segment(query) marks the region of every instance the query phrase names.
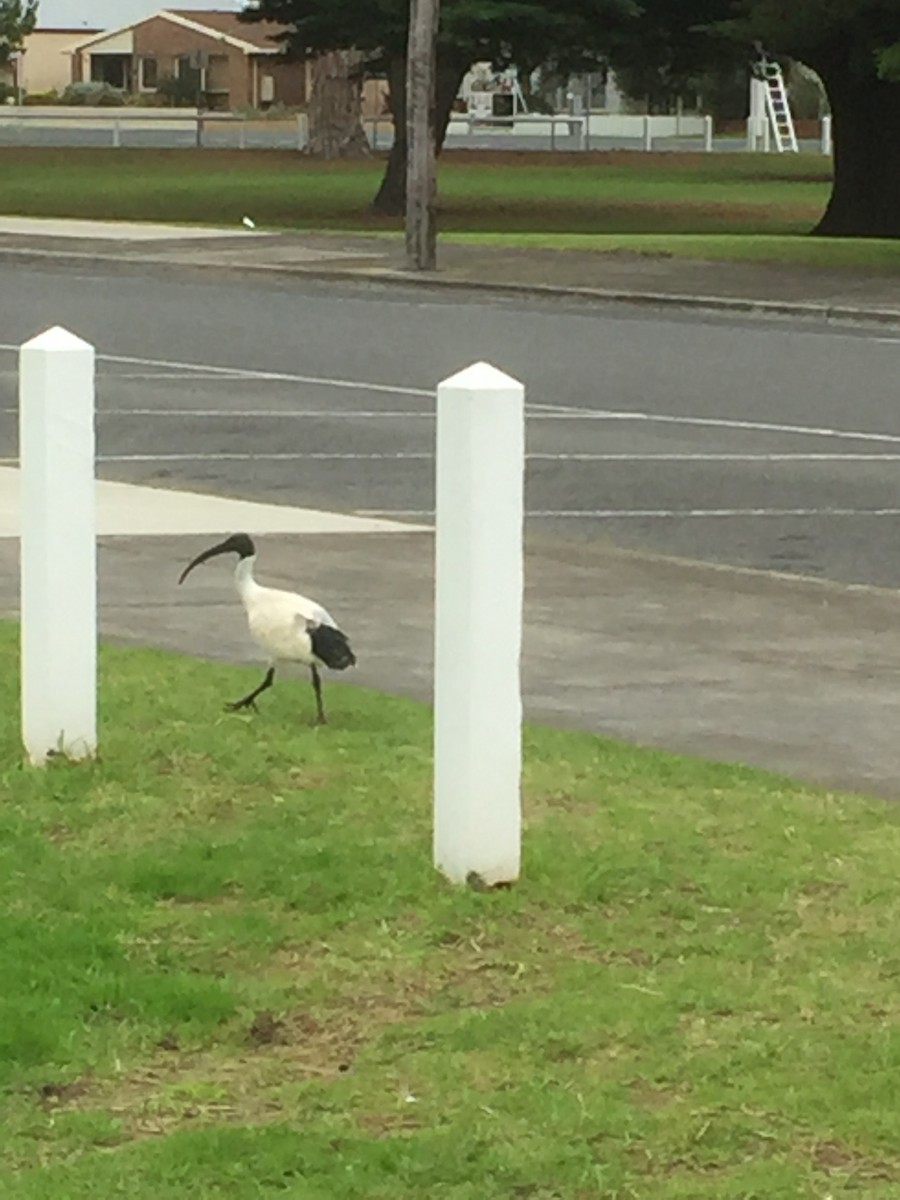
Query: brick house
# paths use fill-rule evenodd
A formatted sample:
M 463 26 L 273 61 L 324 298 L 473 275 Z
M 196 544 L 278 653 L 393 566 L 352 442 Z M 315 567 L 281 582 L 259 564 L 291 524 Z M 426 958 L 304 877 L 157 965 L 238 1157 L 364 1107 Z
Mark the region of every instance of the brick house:
M 285 27 L 272 23 L 243 24 L 233 11 L 162 10 L 141 21 L 82 40 L 71 48 L 71 81 L 101 81 L 131 93 L 155 93 L 162 79 L 173 78 L 184 81 L 189 93 L 201 93 L 205 108 L 231 110 L 249 106 L 265 108 L 277 103 L 293 106 L 306 103 L 308 84 L 305 64 L 284 61 L 281 45 L 273 40 Z

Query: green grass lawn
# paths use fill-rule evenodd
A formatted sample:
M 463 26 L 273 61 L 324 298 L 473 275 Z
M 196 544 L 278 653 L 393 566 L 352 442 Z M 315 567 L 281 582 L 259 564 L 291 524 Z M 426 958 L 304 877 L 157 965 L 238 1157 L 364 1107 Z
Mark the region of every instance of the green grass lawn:
M 900 240 L 876 239 L 827 239 L 785 235 L 616 233 L 610 234 L 515 234 L 454 233 L 445 235 L 445 243 L 566 251 L 597 254 L 695 259 L 757 263 L 789 264 L 815 268 L 853 268 L 876 272 L 900 272 Z
M 710 245 L 715 256 L 742 256 L 759 237 L 767 253 L 790 254 L 793 243 L 809 245 L 805 236 L 821 215 L 829 193 L 830 161 L 814 155 L 636 153 L 556 154 L 448 152 L 440 164 L 440 224 L 445 234 L 477 235 L 489 241 L 565 247 L 572 234 L 589 240 L 576 248 L 609 249 L 606 238 L 648 238 L 644 250 L 704 255 Z M 400 228 L 400 222 L 376 218 L 366 211 L 384 168 L 383 155 L 366 162 L 323 164 L 289 152 L 255 151 L 48 150 L 0 149 L 0 213 L 167 221 L 231 225 L 250 213 L 260 226 L 341 231 L 382 232 Z M 855 240 L 833 250 L 835 242 L 820 238 L 815 242 L 817 261 L 854 261 Z M 867 266 L 874 255 L 864 248 L 860 261 Z
M 469 1200 L 635 1198 L 642 1200 L 795 1200 L 856 1195 L 887 1200 L 900 1190 L 900 962 L 896 934 L 900 893 L 900 808 L 814 790 L 757 771 L 704 764 L 571 733 L 531 728 L 526 733 L 524 878 L 514 889 L 487 893 L 449 887 L 430 867 L 430 713 L 424 707 L 343 686 L 331 689 L 332 726 L 311 729 L 309 684 L 283 681 L 251 717 L 221 713 L 257 673 L 148 651 L 102 650 L 102 758 L 94 765 L 23 769 L 17 735 L 16 630 L 0 625 L 1 927 L 0 949 L 0 1194 L 6 1200 L 275 1200 Z

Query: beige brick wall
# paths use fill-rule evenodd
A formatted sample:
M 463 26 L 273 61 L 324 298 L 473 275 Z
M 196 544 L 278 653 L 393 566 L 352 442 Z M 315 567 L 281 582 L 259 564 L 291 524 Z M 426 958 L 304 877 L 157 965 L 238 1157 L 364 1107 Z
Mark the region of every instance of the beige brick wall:
M 159 77 L 176 75 L 178 58 L 198 50 L 228 60 L 225 64 L 216 63 L 212 73 L 215 84 L 225 81 L 228 89 L 228 99 L 224 106 L 234 108 L 249 104 L 252 98 L 251 62 L 242 51 L 213 35 L 208 36 L 160 18 L 152 18 L 134 27 L 135 80 L 137 77 L 137 60 L 144 57 L 155 58 Z
M 200 50 L 209 56 L 206 80 L 208 101 L 215 108 L 233 110 L 259 103 L 261 99 L 292 106 L 302 106 L 307 98 L 307 73 L 305 64 L 283 62 L 275 55 L 247 54 L 212 31 L 208 34 L 182 26 L 164 18 L 153 17 L 135 26 L 129 32 L 132 90 L 141 90 L 141 59 L 155 59 L 157 80 L 177 75 L 179 58 Z M 90 46 L 72 62 L 72 81 L 90 78 Z
M 69 51 L 74 44 L 85 39 L 86 31 L 70 30 L 39 30 L 26 37 L 24 44 L 23 76 L 21 83 L 28 93 L 46 92 L 52 90 L 63 91 L 71 82 L 72 66 Z

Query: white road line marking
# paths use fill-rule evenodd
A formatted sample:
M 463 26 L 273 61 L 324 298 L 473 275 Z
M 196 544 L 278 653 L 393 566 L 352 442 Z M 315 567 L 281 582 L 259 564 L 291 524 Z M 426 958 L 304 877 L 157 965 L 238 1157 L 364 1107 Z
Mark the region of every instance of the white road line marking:
M 400 410 L 231 410 L 138 409 L 98 409 L 98 416 L 185 417 L 195 418 L 212 416 L 218 419 L 240 419 L 244 420 L 262 418 L 268 419 L 289 418 L 334 419 L 347 420 L 356 418 L 365 419 L 375 419 L 384 417 L 395 419 L 411 417 L 416 418 L 434 419 L 435 413 Z
M 525 456 L 530 459 L 595 462 L 722 462 L 760 462 L 767 463 L 790 462 L 900 462 L 900 453 L 873 453 L 650 453 L 593 454 L 589 453 L 530 453 Z
M 768 422 L 746 421 L 732 419 L 682 416 L 641 412 L 597 410 L 567 410 L 552 413 L 537 412 L 530 414 L 536 419 L 619 421 L 626 422 L 678 425 L 769 432 L 850 440 L 874 441 L 900 444 L 900 435 L 836 429 L 827 427 L 798 426 Z
M 562 407 L 533 403 L 528 406 L 529 415 L 535 419 L 640 422 L 765 432 L 900 444 L 900 435 L 793 425 L 772 422 L 750 421 L 722 418 L 684 416 L 636 411 L 594 410 L 568 406 Z M 359 391 L 433 398 L 434 390 L 278 372 L 258 371 L 212 365 L 124 356 L 98 354 L 98 361 L 156 368 L 165 368 L 232 379 L 279 381 Z M 0 343 L 0 351 L 19 352 L 19 345 Z M 392 413 L 383 416 L 433 416 L 433 413 L 422 414 Z M 195 411 L 191 415 L 220 415 L 216 410 Z M 340 414 L 347 420 L 359 414 L 352 413 Z M 152 412 L 135 411 L 135 415 L 153 415 Z M 176 411 L 169 410 L 165 415 L 178 415 Z M 261 415 L 251 413 L 230 415 Z
M 158 371 L 156 372 L 118 372 L 103 378 L 103 382 L 136 381 L 155 381 L 159 380 L 172 381 L 201 380 L 223 382 L 244 382 L 243 377 L 237 376 L 233 378 L 215 373 Z
M 328 461 L 345 460 L 349 461 L 433 460 L 433 453 L 399 453 L 393 454 L 375 453 L 285 452 L 223 452 L 219 453 L 182 453 L 103 455 L 97 456 L 97 462 L 114 463 L 217 461 Z
M 857 454 L 806 454 L 802 453 L 744 454 L 626 454 L 556 453 L 534 452 L 525 455 L 527 461 L 574 462 L 670 462 L 674 463 L 729 462 L 791 463 L 800 462 L 900 462 L 900 454 L 861 453 Z M 96 457 L 99 462 L 221 461 L 377 461 L 434 460 L 434 452 L 307 452 L 225 452 L 216 452 L 102 455 Z
M 893 462 L 900 461 L 900 453 L 805 453 L 801 452 L 769 453 L 617 453 L 599 454 L 574 452 L 556 454 L 548 453 L 530 453 L 525 456 L 530 459 L 595 462 L 722 462 L 761 462 L 766 463 L 789 462 Z
M 400 395 L 431 396 L 433 391 L 406 387 L 298 374 L 222 367 L 206 364 L 194 364 L 177 361 L 157 360 L 126 356 L 101 355 L 97 356 L 99 361 L 139 366 L 172 368 L 189 372 L 205 373 L 226 378 L 297 383 L 314 386 L 330 387 L 342 390 L 356 390 Z
M 269 371 L 224 367 L 211 364 L 188 363 L 176 360 L 158 360 L 140 357 L 113 355 L 97 353 L 97 361 L 135 366 L 167 368 L 190 373 L 208 374 L 213 377 L 298 383 L 349 390 L 357 390 L 398 395 L 433 396 L 435 391 L 400 386 Z M 0 343 L 0 351 L 18 352 L 20 347 L 14 344 Z
M 528 510 L 525 515 L 530 518 L 557 519 L 615 519 L 650 518 L 654 519 L 764 517 L 871 517 L 900 516 L 900 508 L 868 509 L 834 508 L 795 508 L 775 509 L 752 508 L 748 509 L 692 509 L 688 510 L 666 509 L 543 510 Z M 415 517 L 420 518 L 434 518 L 434 509 L 429 510 L 359 509 L 358 515 L 391 518 Z
M 900 435 L 818 427 L 783 425 L 773 423 L 742 421 L 720 418 L 682 417 L 662 414 L 619 412 L 598 410 L 570 411 L 545 410 L 545 406 L 527 407 L 527 416 L 532 420 L 590 420 L 705 427 L 754 432 L 759 431 L 851 441 L 864 441 L 900 445 Z M 137 409 L 117 409 L 99 408 L 97 417 L 206 418 L 242 420 L 261 419 L 298 419 L 359 420 L 398 419 L 435 420 L 435 411 L 395 410 L 341 410 L 319 409 L 312 410 L 194 409 L 172 408 Z M 19 409 L 10 406 L 0 409 L 4 415 L 15 415 Z
M 660 414 L 587 410 L 583 412 L 557 411 L 528 408 L 527 415 L 530 420 L 613 421 L 623 423 L 663 424 L 756 432 L 767 432 L 850 441 L 862 441 L 900 445 L 900 435 L 818 427 L 798 426 L 717 418 L 685 417 Z M 435 420 L 435 411 L 395 410 L 340 410 L 318 409 L 314 410 L 192 409 L 113 409 L 99 408 L 97 417 L 194 418 L 237 419 L 298 419 L 359 420 L 398 419 Z M 4 407 L 0 412 L 9 416 L 17 413 L 18 408 Z
M 375 419 L 384 417 L 393 419 L 408 418 L 435 419 L 435 412 L 419 412 L 403 410 L 258 410 L 202 409 L 134 409 L 128 408 L 112 409 L 100 407 L 97 411 L 97 418 L 111 417 L 192 418 L 238 419 L 245 420 L 257 419 L 302 418 L 348 420 L 357 418 L 364 419 Z M 3 415 L 16 415 L 19 408 L 4 407 L 0 411 Z

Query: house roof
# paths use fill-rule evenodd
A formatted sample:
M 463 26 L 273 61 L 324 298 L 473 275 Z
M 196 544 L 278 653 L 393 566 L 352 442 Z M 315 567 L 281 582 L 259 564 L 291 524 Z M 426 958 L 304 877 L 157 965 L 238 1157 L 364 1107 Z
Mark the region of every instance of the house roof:
M 163 19 L 203 34 L 214 37 L 249 54 L 281 54 L 281 46 L 273 41 L 273 37 L 287 28 L 283 25 L 267 22 L 246 25 L 238 21 L 236 13 L 210 10 L 182 10 L 162 9 L 134 22 L 87 38 L 77 43 L 71 48 L 75 51 L 80 51 L 124 33 L 152 19 Z
M 273 49 L 273 37 L 286 30 L 287 26 L 272 22 L 246 23 L 239 21 L 239 13 L 223 11 L 205 11 L 179 8 L 166 10 L 172 14 L 226 35 L 238 41 L 251 44 L 259 49 L 269 50 Z

